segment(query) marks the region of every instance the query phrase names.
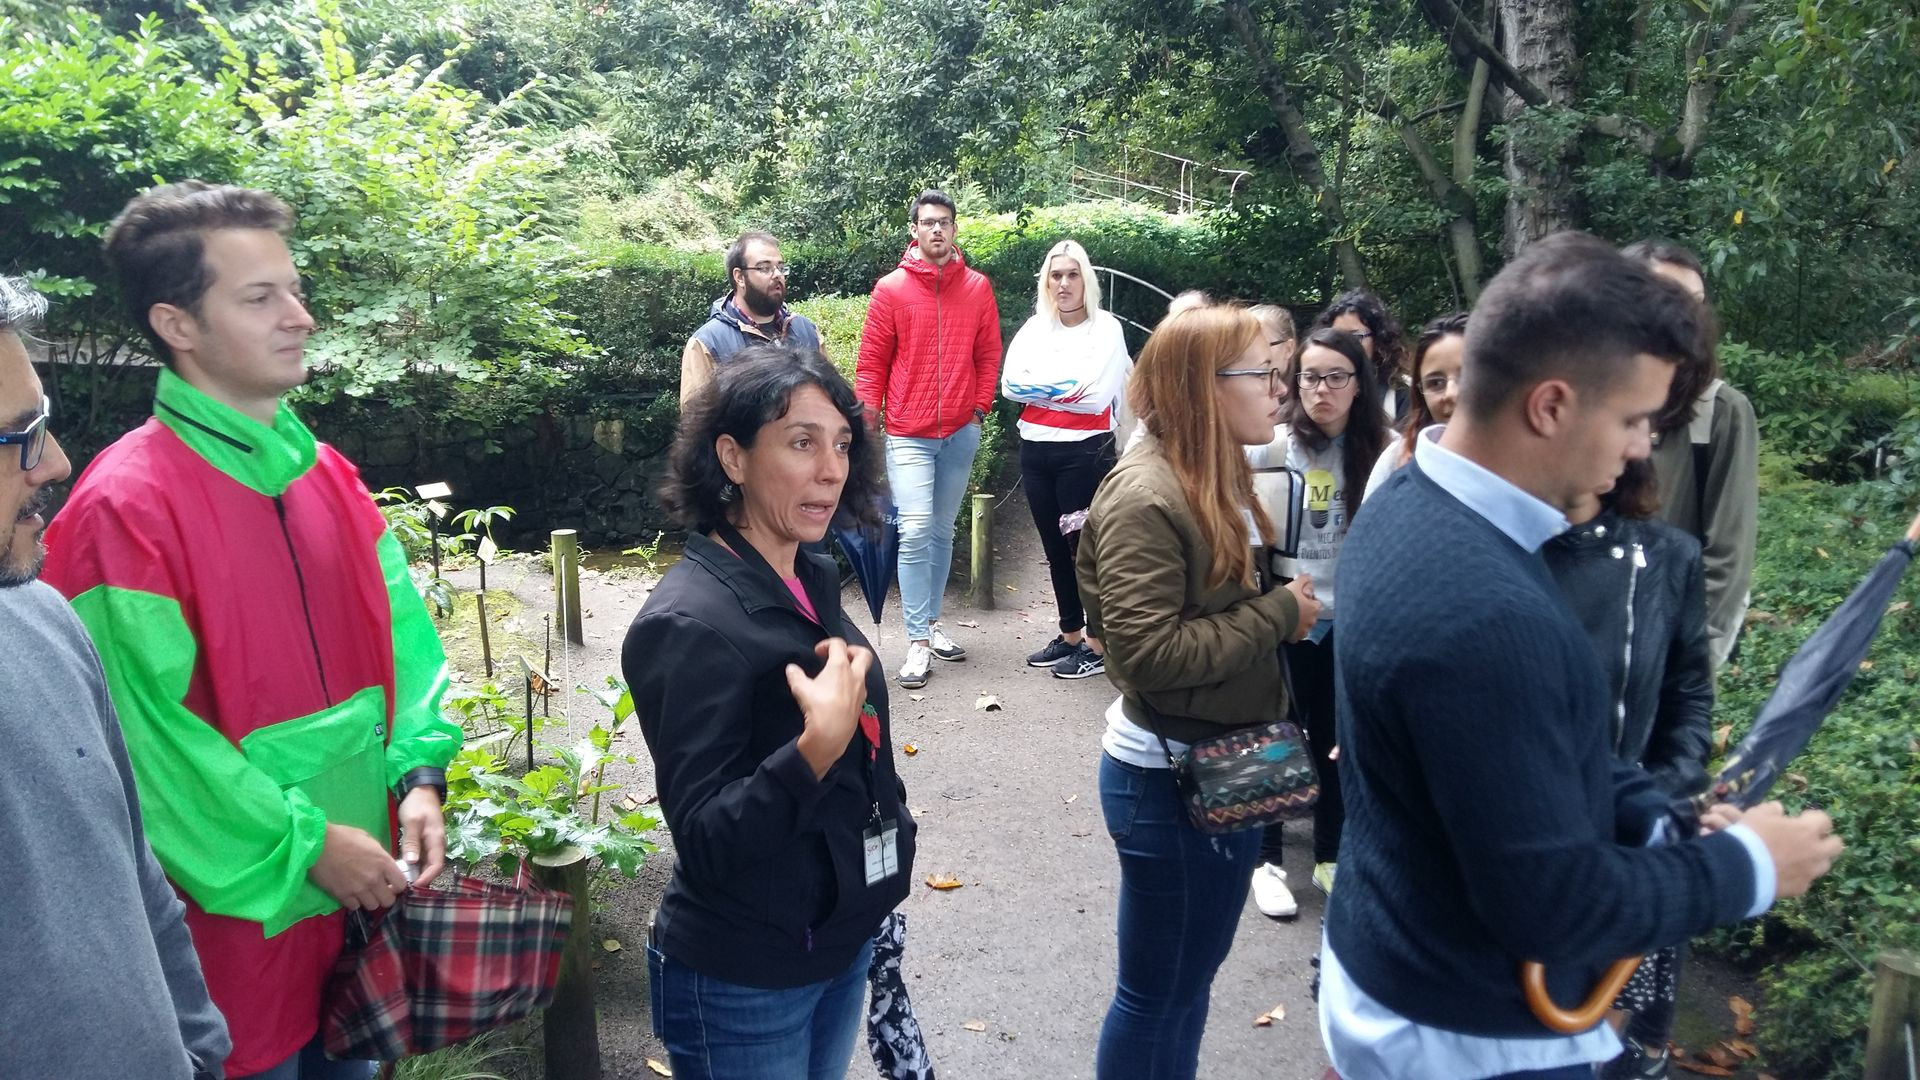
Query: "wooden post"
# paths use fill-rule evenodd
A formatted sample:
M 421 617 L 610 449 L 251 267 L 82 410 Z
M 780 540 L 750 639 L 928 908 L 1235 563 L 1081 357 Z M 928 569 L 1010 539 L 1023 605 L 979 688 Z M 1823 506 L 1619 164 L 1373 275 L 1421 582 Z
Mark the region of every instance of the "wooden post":
M 494 667 L 491 649 L 484 584 L 482 589 L 476 596 L 476 602 L 481 644 L 486 678 L 491 681 L 494 677 Z M 484 578 L 484 568 L 482 574 Z
M 574 901 L 572 926 L 563 951 L 554 998 L 543 1014 L 543 1046 L 547 1080 L 600 1080 L 602 1075 L 595 1000 L 595 978 L 592 966 L 596 944 L 589 895 L 589 860 L 584 851 L 570 844 L 556 852 L 531 858 L 533 876 L 544 886 L 569 894 Z
M 972 547 L 972 600 L 975 607 L 984 610 L 993 610 L 995 604 L 992 556 L 992 524 L 994 497 L 990 494 L 977 494 L 972 497 L 971 537 Z
M 1888 949 L 1881 952 L 1877 960 L 1863 1076 L 1868 1080 L 1908 1080 L 1916 1066 L 1911 1038 L 1920 1039 L 1920 953 L 1907 950 Z
M 579 585 L 579 547 L 577 530 L 563 529 L 551 532 L 551 546 L 556 596 L 556 612 L 567 640 L 576 645 L 584 644 Z

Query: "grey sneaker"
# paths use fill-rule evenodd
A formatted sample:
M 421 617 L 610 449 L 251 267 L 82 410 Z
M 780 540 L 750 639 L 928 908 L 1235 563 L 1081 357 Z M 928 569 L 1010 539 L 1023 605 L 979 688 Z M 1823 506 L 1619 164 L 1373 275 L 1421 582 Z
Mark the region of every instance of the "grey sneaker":
M 897 681 L 903 687 L 911 689 L 923 687 L 927 684 L 933 653 L 926 644 L 914 643 L 909 646 L 906 660 L 898 672 Z
M 1603 1080 L 1665 1080 L 1669 1077 L 1670 1052 L 1663 1046 L 1655 1050 L 1643 1046 L 1630 1035 L 1621 1039 L 1625 1048 L 1621 1055 L 1602 1066 L 1599 1075 Z
M 1086 678 L 1104 673 L 1104 655 L 1095 652 L 1083 642 L 1075 647 L 1074 653 L 1052 665 L 1052 675 L 1057 678 L 1073 680 Z
M 967 655 L 966 650 L 947 635 L 939 623 L 934 623 L 931 628 L 930 637 L 930 648 L 933 656 L 944 661 L 963 661 Z
M 1075 655 L 1079 645 L 1066 643 L 1063 636 L 1057 636 L 1042 649 L 1030 655 L 1026 661 L 1028 666 L 1040 668 L 1050 668 L 1065 658 Z

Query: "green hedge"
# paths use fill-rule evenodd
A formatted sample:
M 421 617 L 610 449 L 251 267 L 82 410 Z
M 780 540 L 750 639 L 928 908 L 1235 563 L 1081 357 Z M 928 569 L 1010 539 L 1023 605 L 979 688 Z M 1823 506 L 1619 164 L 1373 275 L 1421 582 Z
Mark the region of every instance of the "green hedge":
M 1900 438 L 1903 424 L 1920 406 L 1912 380 L 1897 372 L 1852 367 L 1826 346 L 1798 354 L 1774 353 L 1736 342 L 1725 342 L 1719 351 L 1726 378 L 1750 397 L 1763 435 L 1802 469 L 1817 478 L 1844 481 L 1863 478 L 1872 470 L 1879 449 L 1902 449 L 1906 440 Z
M 1719 937 L 1720 944 L 1759 967 L 1764 994 L 1756 1040 L 1770 1072 L 1784 1077 L 1857 1077 L 1872 981 L 1857 964 L 1888 948 L 1920 948 L 1920 750 L 1911 718 L 1920 714 L 1920 612 L 1897 602 L 1849 692 L 1774 792 L 1792 808 L 1817 805 L 1831 814 L 1849 849 L 1805 898 L 1781 902 L 1759 923 Z M 1739 739 L 1774 685 L 1777 669 L 1846 595 L 1902 531 L 1912 507 L 1890 484 L 1866 483 L 1837 487 L 1789 477 L 1763 489 L 1752 615 L 1738 658 L 1719 678 L 1716 725 L 1731 725 L 1729 745 Z M 1911 579 L 1900 593 L 1913 596 Z

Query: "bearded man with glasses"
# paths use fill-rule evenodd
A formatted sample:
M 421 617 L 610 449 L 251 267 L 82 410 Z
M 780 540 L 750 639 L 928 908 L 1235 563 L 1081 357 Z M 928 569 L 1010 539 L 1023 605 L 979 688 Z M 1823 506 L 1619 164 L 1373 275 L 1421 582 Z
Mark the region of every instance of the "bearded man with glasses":
M 211 1002 L 184 918 L 185 911 L 148 844 L 132 769 L 97 654 L 74 610 L 49 586 L 36 580 L 43 552 L 39 539 L 52 490 L 71 474 L 69 460 L 49 432 L 50 406 L 18 331 L 42 312 L 46 302 L 20 279 L 0 276 L 0 513 L 7 514 L 7 535 L 0 542 L 0 636 L 10 655 L 0 670 L 0 733 L 11 765 L 0 785 L 0 833 L 9 839 L 8 871 L 0 880 L 0 969 L 20 975 L 0 997 L 0 1076 L 217 1078 L 231 1046 L 226 1025 Z M 111 1037 L 102 1037 L 101 1016 L 110 1016 Z
M 716 367 L 750 344 L 785 343 L 806 351 L 822 351 L 820 333 L 813 322 L 785 307 L 790 268 L 783 258 L 778 240 L 766 232 L 752 231 L 742 233 L 727 250 L 725 266 L 733 291 L 714 300 L 707 321 L 691 336 L 683 350 L 680 396 L 682 410 L 712 378 Z

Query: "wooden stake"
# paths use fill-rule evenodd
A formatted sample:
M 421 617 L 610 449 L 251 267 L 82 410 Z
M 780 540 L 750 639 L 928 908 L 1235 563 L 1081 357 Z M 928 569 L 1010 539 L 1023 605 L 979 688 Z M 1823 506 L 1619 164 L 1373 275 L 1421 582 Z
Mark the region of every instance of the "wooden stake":
M 972 549 L 972 600 L 975 608 L 992 611 L 995 605 L 992 554 L 992 523 L 995 497 L 990 494 L 978 494 L 972 497 L 971 537 Z
M 562 955 L 554 998 L 544 1012 L 543 1046 L 547 1080 L 600 1080 L 602 1074 L 595 999 L 595 978 L 592 965 L 597 944 L 589 897 L 590 861 L 585 852 L 571 845 L 556 852 L 531 858 L 533 877 L 545 886 L 571 895 L 574 901 L 572 926 Z
M 579 547 L 577 530 L 563 529 L 551 532 L 551 547 L 555 580 L 556 612 L 567 640 L 576 645 L 584 645 L 579 584 Z
M 1881 952 L 1877 960 L 1863 1076 L 1868 1080 L 1907 1080 L 1915 1073 L 1914 1040 L 1920 1040 L 1920 953 L 1906 950 L 1888 949 Z

